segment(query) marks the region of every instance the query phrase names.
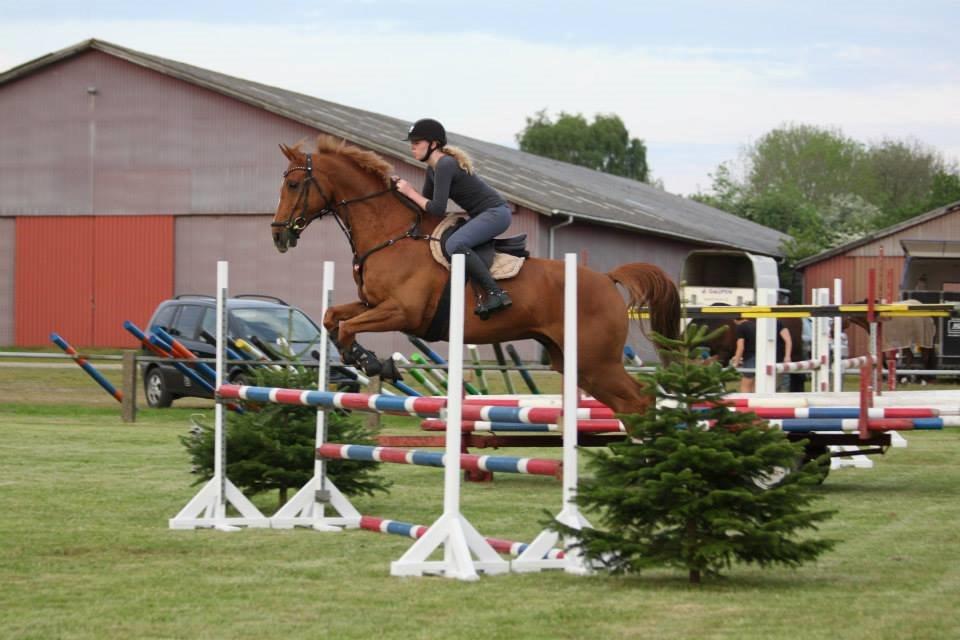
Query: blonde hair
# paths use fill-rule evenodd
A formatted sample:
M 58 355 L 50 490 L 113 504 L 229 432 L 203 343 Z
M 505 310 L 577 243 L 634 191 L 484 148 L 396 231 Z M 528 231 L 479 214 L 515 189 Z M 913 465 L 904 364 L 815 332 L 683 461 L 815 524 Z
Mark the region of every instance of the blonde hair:
M 454 158 L 462 170 L 471 175 L 474 173 L 474 169 L 472 160 L 468 154 L 463 150 L 457 147 L 451 146 L 446 146 L 439 149 L 441 152 Z

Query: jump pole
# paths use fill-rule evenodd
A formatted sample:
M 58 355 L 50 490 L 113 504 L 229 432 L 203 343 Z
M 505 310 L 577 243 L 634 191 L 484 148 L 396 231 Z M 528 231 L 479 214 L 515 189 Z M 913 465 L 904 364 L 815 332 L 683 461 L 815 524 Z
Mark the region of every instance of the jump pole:
M 345 528 L 359 528 L 361 515 L 343 493 L 325 476 L 326 459 L 315 457 L 313 477 L 285 504 L 270 519 L 271 527 L 281 529 L 299 526 L 311 527 L 318 531 L 339 531 Z M 328 358 L 329 342 L 327 328 L 321 322 L 318 369 L 318 390 L 327 389 L 329 365 Z M 323 274 L 321 298 L 321 317 L 324 317 L 330 305 L 334 279 L 334 263 L 326 260 L 323 265 Z M 319 406 L 316 415 L 316 448 L 320 448 L 325 442 L 327 431 L 327 410 Z M 329 505 L 339 516 L 330 518 L 324 510 Z
M 565 258 L 564 300 L 564 361 L 563 384 L 563 415 L 562 419 L 563 435 L 562 508 L 556 519 L 573 529 L 593 528 L 580 512 L 575 500 L 578 481 L 577 426 L 577 413 L 579 394 L 577 374 L 578 368 L 578 354 L 577 253 L 566 253 Z M 570 548 L 579 541 L 571 537 L 565 537 L 562 541 L 565 552 L 564 558 L 546 558 L 560 539 L 560 533 L 549 528 L 542 531 L 511 564 L 514 572 L 529 572 L 547 569 L 561 569 L 568 573 L 587 574 L 590 570 L 578 548 Z M 460 429 L 447 429 L 447 439 L 453 432 L 459 435 Z M 457 416 L 447 424 L 459 424 L 461 419 Z
M 756 317 L 755 322 L 755 392 L 762 394 L 776 394 L 776 372 L 771 372 L 769 368 L 776 364 L 777 329 L 777 319 L 770 317 Z M 756 292 L 757 298 L 756 302 L 757 306 L 772 306 L 777 304 L 777 290 L 766 288 L 758 288 Z
M 507 573 L 511 567 L 460 513 L 460 465 L 461 431 L 455 428 L 446 431 L 445 453 L 448 464 L 444 467 L 444 512 L 424 535 L 415 542 L 400 559 L 391 563 L 391 576 L 421 576 L 425 574 L 436 574 L 465 581 L 478 581 L 478 570 L 490 574 Z M 450 320 L 448 398 L 446 410 L 448 423 L 460 424 L 462 414 L 465 286 L 464 255 L 454 254 L 451 261 L 451 305 Z M 442 546 L 444 559 L 431 561 L 427 559 Z
M 175 517 L 169 520 L 169 528 L 177 529 L 211 528 L 226 532 L 238 531 L 240 526 L 255 528 L 267 528 L 271 523 L 239 490 L 226 476 L 225 408 L 223 399 L 216 397 L 215 416 L 214 475 Z M 217 261 L 216 319 L 217 323 L 216 344 L 216 389 L 222 386 L 225 368 L 226 324 L 226 306 L 228 283 L 228 261 Z M 227 516 L 226 512 L 228 503 L 238 512 L 240 516 Z
M 842 359 L 842 317 L 836 315 L 833 319 L 833 391 L 836 393 L 842 392 L 843 376 L 843 370 L 840 362 Z M 833 304 L 838 306 L 842 304 L 842 280 L 838 278 L 834 278 L 834 299 Z

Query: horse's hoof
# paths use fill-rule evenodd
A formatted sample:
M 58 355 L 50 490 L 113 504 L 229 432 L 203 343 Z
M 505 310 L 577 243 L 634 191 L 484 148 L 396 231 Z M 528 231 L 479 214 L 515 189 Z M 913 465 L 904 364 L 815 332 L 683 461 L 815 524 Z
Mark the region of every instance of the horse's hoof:
M 392 357 L 388 357 L 379 362 L 380 368 L 380 374 L 381 379 L 393 382 L 402 381 L 402 377 L 401 373 Z

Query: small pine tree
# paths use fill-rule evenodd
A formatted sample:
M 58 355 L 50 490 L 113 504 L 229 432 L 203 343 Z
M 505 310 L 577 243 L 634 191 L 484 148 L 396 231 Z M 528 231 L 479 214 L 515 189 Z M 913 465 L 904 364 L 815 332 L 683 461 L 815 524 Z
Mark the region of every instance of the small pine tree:
M 612 573 L 627 573 L 657 566 L 686 568 L 691 583 L 700 583 L 702 575 L 715 575 L 735 562 L 797 566 L 831 548 L 835 542 L 824 539 L 796 539 L 797 534 L 834 515 L 832 511 L 812 511 L 806 508 L 816 497 L 808 488 L 819 480 L 815 461 L 796 469 L 803 454 L 803 443 L 790 443 L 785 434 L 750 413 L 734 412 L 720 405 L 729 383 L 739 379 L 736 371 L 698 358 L 699 347 L 713 337 L 705 327 L 694 327 L 677 341 L 654 336 L 670 363 L 641 378 L 650 397 L 658 400 L 658 406 L 644 414 L 620 416 L 630 436 L 623 442 L 610 446 L 610 452 L 587 452 L 594 477 L 581 481 L 576 500 L 581 507 L 599 514 L 598 528 L 575 531 L 555 520 L 551 524 L 560 532 L 580 539 L 579 546 L 586 559 Z M 767 481 L 780 467 L 793 470 L 772 488 Z
M 250 495 L 278 489 L 279 505 L 286 503 L 289 489 L 298 489 L 312 478 L 314 471 L 316 437 L 316 409 L 304 406 L 246 403 L 247 410 L 242 414 L 231 414 L 227 421 L 226 474 L 236 486 Z M 387 490 L 390 483 L 377 474 L 378 463 L 352 460 L 328 460 L 325 472 L 345 495 L 368 495 Z M 196 484 L 209 480 L 214 472 L 214 430 L 212 426 L 197 422 L 188 434 L 179 438 L 191 457 L 192 473 L 199 476 Z M 332 411 L 327 414 L 327 442 L 358 444 L 375 444 L 375 433 L 356 416 L 342 411 Z M 297 366 L 292 370 L 277 371 L 261 368 L 255 373 L 257 385 L 304 389 L 316 389 L 316 373 Z

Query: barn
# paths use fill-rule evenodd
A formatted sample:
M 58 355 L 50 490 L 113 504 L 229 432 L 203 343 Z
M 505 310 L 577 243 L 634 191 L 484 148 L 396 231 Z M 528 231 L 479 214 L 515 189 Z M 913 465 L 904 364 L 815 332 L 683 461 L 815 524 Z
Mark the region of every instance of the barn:
M 328 133 L 381 154 L 393 164 L 398 175 L 419 185 L 425 172 L 410 156 L 403 138 L 409 122 L 223 74 L 92 39 L 6 70 L 0 81 L 0 344 L 22 346 L 47 345 L 50 331 L 58 331 L 80 346 L 134 347 L 121 325 L 126 318 L 143 325 L 158 302 L 175 294 L 214 292 L 216 260 L 231 261 L 231 293 L 270 293 L 319 317 L 320 266 L 327 259 L 338 264 L 334 301 L 354 299 L 350 250 L 332 219 L 311 226 L 298 248 L 282 256 L 274 250 L 268 229 L 286 162 L 276 146 Z M 632 260 L 653 262 L 677 278 L 686 253 L 696 248 L 731 247 L 762 255 L 779 256 L 782 233 L 638 182 L 547 159 L 450 132 L 450 142 L 470 152 L 482 176 L 506 196 L 515 212 L 512 232 L 526 232 L 533 256 L 558 256 L 575 250 L 586 264 L 602 271 Z M 371 347 L 385 352 L 407 347 L 399 336 L 369 337 Z
M 868 275 L 871 268 L 876 270 L 878 297 L 890 302 L 902 299 L 905 291 L 913 298 L 915 290 L 930 287 L 941 291 L 945 285 L 948 290 L 945 294 L 932 298 L 925 296 L 923 302 L 958 301 L 957 292 L 951 290 L 950 283 L 960 282 L 960 272 L 949 278 L 946 274 L 935 282 L 918 286 L 918 282 L 903 282 L 905 261 L 904 244 L 952 241 L 960 241 L 960 202 L 954 202 L 821 253 L 798 262 L 797 269 L 801 271 L 804 285 L 804 301 L 810 303 L 810 291 L 815 288 L 829 288 L 832 293 L 834 278 L 842 279 L 844 303 L 866 300 L 868 296 Z M 861 355 L 868 352 L 866 335 L 860 331 L 851 331 L 849 335 L 851 355 Z

